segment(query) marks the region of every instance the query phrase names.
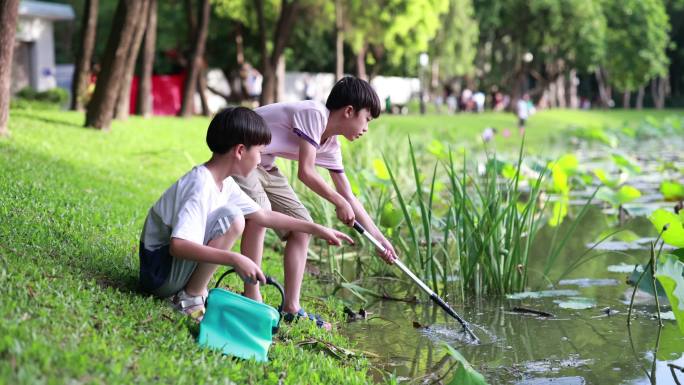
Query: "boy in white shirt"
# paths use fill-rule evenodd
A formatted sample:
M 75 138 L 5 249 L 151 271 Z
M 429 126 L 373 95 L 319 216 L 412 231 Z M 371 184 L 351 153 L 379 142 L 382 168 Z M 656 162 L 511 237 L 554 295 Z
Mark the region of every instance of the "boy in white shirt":
M 299 162 L 297 177 L 309 188 L 335 206 L 338 219 L 350 227 L 356 220 L 384 245 L 387 251 L 380 256 L 388 263 L 392 263 L 397 255 L 388 240 L 384 237 L 353 193 L 344 171 L 338 136 L 343 136 L 350 141 L 356 140 L 368 130 L 368 121 L 379 116 L 381 108 L 379 97 L 368 82 L 354 77 L 345 77 L 336 83 L 324 105 L 316 101 L 270 104 L 254 110 L 264 118 L 272 133 L 272 142 L 264 149 L 261 162 L 248 177 L 237 177 L 236 181 L 244 191 L 262 207 L 283 213 L 296 218 L 311 221 L 311 217 L 292 189 L 286 177 L 280 173 L 274 163 L 276 157 L 281 157 Z M 291 231 L 277 233 L 286 243 L 284 260 L 285 280 L 285 301 L 283 307 L 285 320 L 304 319 L 315 321 L 318 326 L 329 330 L 332 326 L 318 316 L 309 314 L 301 308 L 299 301 L 301 287 L 307 255 L 309 235 L 301 232 Z M 259 265 L 261 261 L 265 231 L 263 226 L 248 219 L 241 245 L 241 252 Z M 257 301 L 261 298 L 258 284 L 245 283 L 245 295 Z M 317 172 L 315 166 L 327 169 L 335 187 L 331 188 Z
M 338 246 L 341 238 L 351 243 L 351 238 L 340 232 L 313 223 L 300 220 L 262 208 L 241 191 L 231 176 L 247 176 L 261 160 L 261 152 L 271 139 L 271 134 L 262 117 L 245 107 L 224 109 L 215 116 L 209 126 L 206 139 L 213 156 L 205 163 L 195 167 L 183 176 L 166 191 L 148 212 L 140 240 L 140 283 L 143 290 L 162 298 L 170 297 L 173 307 L 185 313 L 200 318 L 204 309 L 204 301 L 207 295 L 207 285 L 218 265 L 229 265 L 233 267 L 245 283 L 265 282 L 265 277 L 258 265 L 245 256 L 230 250 L 244 229 L 246 217 L 252 223 L 277 229 L 315 234 Z
M 534 113 L 534 109 L 531 106 L 529 94 L 524 93 L 522 97 L 518 100 L 516 108 L 517 111 L 519 132 L 521 136 L 524 134 L 526 126 L 527 118 Z

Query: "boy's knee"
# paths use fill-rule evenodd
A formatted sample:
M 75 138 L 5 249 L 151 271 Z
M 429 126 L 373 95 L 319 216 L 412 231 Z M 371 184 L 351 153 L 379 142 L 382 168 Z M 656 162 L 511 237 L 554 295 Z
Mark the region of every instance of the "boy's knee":
M 206 233 L 205 244 L 211 240 L 219 238 L 228 234 L 242 234 L 245 226 L 245 220 L 241 210 L 233 206 L 225 206 L 216 210 L 212 215 L 213 220 L 209 222 L 208 232 Z
M 238 215 L 234 216 L 231 222 L 230 223 L 230 227 L 229 231 L 240 234 L 242 234 L 245 228 L 245 220 L 244 216 L 240 213 Z

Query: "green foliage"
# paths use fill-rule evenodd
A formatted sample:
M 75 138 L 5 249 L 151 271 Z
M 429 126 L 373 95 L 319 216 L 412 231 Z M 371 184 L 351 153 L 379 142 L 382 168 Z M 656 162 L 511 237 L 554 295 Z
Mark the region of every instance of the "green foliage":
M 632 175 L 637 175 L 641 173 L 641 167 L 639 166 L 637 161 L 629 156 L 623 154 L 615 153 L 611 155 L 611 157 L 615 165 L 619 168 L 626 171 Z
M 606 36 L 606 44 L 605 67 L 609 74 L 609 82 L 621 91 L 633 91 L 644 84 L 653 77 L 665 76 L 669 62 L 666 52 L 669 42 L 670 25 L 664 4 L 661 0 L 608 0 L 603 2 L 609 32 Z
M 657 271 L 655 275 L 665 291 L 681 333 L 684 334 L 684 264 L 677 256 L 666 254 L 660 257 L 658 263 Z
M 606 25 L 601 3 L 590 0 L 568 0 L 564 1 L 542 0 L 524 1 L 520 0 L 508 1 L 483 0 L 475 2 L 475 9 L 480 29 L 480 61 L 488 85 L 505 85 L 512 89 L 518 87 L 511 75 L 515 71 L 523 71 L 523 54 L 532 53 L 534 60 L 526 66 L 533 68 L 538 79 L 544 81 L 553 81 L 568 69 L 591 70 L 603 56 Z
M 69 98 L 68 92 L 64 89 L 57 87 L 41 92 L 37 91 L 30 87 L 26 87 L 17 92 L 11 101 L 11 108 L 34 109 L 58 109 L 64 107 Z
M 418 54 L 428 50 L 430 42 L 440 27 L 440 16 L 448 10 L 448 0 L 386 0 L 369 2 L 356 0 L 345 2 L 345 17 L 347 25 L 345 37 L 353 52 L 358 53 L 367 45 L 381 47 L 389 62 L 394 65 L 403 64 L 406 69 L 412 72 L 416 67 Z
M 449 385 L 486 385 L 488 384 L 483 376 L 473 368 L 470 364 L 459 352 L 449 345 L 445 344 L 445 347 L 453 359 L 458 362 L 459 365 L 453 378 L 449 383 Z
M 474 13 L 473 0 L 449 0 L 448 11 L 441 16 L 440 23 L 441 27 L 430 44 L 429 51 L 433 61 L 437 65 L 441 79 L 448 79 L 458 76 L 473 75 L 475 70 L 474 60 L 477 54 L 477 46 L 479 31 L 478 25 Z
M 625 185 L 616 190 L 603 186 L 599 189 L 595 197 L 608 203 L 613 207 L 616 208 L 625 204 L 633 201 L 641 196 L 641 192 L 637 189 L 631 186 Z
M 684 210 L 677 214 L 661 209 L 656 209 L 649 217 L 649 219 L 659 233 L 662 231 L 662 238 L 664 242 L 679 248 L 684 247 L 684 228 L 683 224 L 684 220 Z
M 679 201 L 684 200 L 684 184 L 674 181 L 662 181 L 660 187 L 660 192 L 664 195 L 665 200 L 670 201 Z
M 588 69 L 595 65 L 603 54 L 603 43 L 606 33 L 606 26 L 600 2 L 589 0 L 568 0 L 564 1 L 542 0 L 528 1 L 527 11 L 521 14 L 519 18 L 529 18 L 527 25 L 519 37 L 524 47 L 530 50 L 539 59 L 538 63 L 550 64 L 561 60 L 576 68 Z

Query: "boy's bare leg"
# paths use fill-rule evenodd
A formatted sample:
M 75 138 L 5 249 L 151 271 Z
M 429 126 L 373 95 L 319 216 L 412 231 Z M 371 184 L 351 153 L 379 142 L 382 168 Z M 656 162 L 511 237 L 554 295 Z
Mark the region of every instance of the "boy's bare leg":
M 197 295 L 207 296 L 207 285 L 219 265 L 207 263 L 199 263 L 197 267 L 191 276 L 185 288 L 186 294 L 193 296 L 199 296 Z M 231 224 L 227 232 L 223 235 L 210 241 L 207 245 L 214 248 L 224 250 L 230 250 L 243 232 L 245 228 L 245 219 L 241 216 L 237 216 Z
M 301 286 L 303 278 L 307 257 L 308 247 L 310 235 L 305 233 L 294 232 L 290 234 L 286 244 L 284 258 L 285 286 L 285 301 L 283 306 L 283 310 L 288 313 L 296 313 L 301 307 L 299 302 Z
M 241 253 L 249 258 L 261 267 L 261 263 L 263 254 L 263 247 L 266 229 L 265 228 L 254 223 L 253 221 L 247 220 L 241 243 Z M 244 295 L 249 298 L 261 302 L 262 299 L 259 288 L 259 282 L 255 284 L 244 284 Z

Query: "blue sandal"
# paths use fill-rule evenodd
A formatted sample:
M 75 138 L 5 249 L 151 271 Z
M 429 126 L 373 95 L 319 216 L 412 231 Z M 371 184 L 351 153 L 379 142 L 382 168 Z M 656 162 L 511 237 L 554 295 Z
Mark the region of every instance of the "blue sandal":
M 315 321 L 317 327 L 322 328 L 329 331 L 332 329 L 332 325 L 324 320 L 320 315 L 313 314 L 309 314 L 301 307 L 297 313 L 283 313 L 283 319 L 289 323 L 294 321 L 298 321 L 300 319 L 306 319 L 311 321 Z

